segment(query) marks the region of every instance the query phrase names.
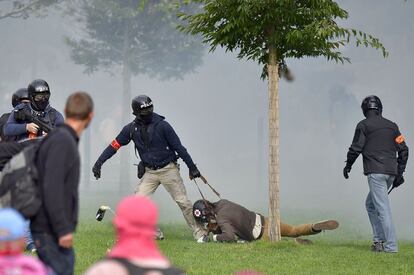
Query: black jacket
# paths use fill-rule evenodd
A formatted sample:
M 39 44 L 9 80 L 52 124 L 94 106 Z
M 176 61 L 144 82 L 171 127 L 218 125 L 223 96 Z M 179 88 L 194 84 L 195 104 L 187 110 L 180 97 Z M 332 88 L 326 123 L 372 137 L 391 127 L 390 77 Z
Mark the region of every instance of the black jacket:
M 97 161 L 101 165 L 116 153 L 119 147 L 126 145 L 132 140 L 139 154 L 140 158 L 144 163 L 146 167 L 152 168 L 154 167 L 159 168 L 165 166 L 171 162 L 176 161 L 179 157 L 183 159 L 189 169 L 192 170 L 196 168 L 195 164 L 186 149 L 181 143 L 179 138 L 170 124 L 166 121 L 164 117 L 154 113 L 151 123 L 145 125 L 137 119 L 123 127 L 122 131 L 118 135 L 114 141 L 103 151 Z
M 351 167 L 361 152 L 363 156 L 364 175 L 375 173 L 393 175 L 401 174 L 404 172 L 408 158 L 408 148 L 405 143 L 404 139 L 399 130 L 397 124 L 378 115 L 372 111 L 367 113 L 367 118 L 358 123 L 355 132 L 352 144 L 347 155 L 347 166 Z M 398 160 L 397 157 L 397 151 L 398 153 Z
M 0 141 L 10 141 L 15 139 L 7 139 L 7 138 L 4 134 L 4 127 L 6 124 L 10 115 L 10 113 L 4 113 L 0 118 Z
M 64 235 L 75 231 L 78 219 L 78 191 L 80 168 L 80 159 L 77 146 L 78 142 L 78 138 L 74 130 L 66 124 L 64 124 L 46 136 L 39 150 L 36 162 L 39 173 L 39 183 L 42 201 L 42 205 L 39 211 L 31 220 L 31 231 L 37 233 L 46 233 L 52 235 L 57 239 Z

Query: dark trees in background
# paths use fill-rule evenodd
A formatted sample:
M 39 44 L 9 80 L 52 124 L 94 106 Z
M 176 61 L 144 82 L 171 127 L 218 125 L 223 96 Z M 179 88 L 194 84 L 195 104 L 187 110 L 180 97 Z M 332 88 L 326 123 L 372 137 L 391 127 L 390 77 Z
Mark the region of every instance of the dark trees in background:
M 179 79 L 199 66 L 202 61 L 203 48 L 200 40 L 195 37 L 180 32 L 176 30 L 179 20 L 177 16 L 178 8 L 182 8 L 187 13 L 191 7 L 183 7 L 167 0 L 92 0 L 88 1 L 78 1 L 72 13 L 81 24 L 84 31 L 80 37 L 70 37 L 65 40 L 71 49 L 71 58 L 77 64 L 84 65 L 86 74 L 91 74 L 97 71 L 104 71 L 114 75 L 122 75 L 122 91 L 111 91 L 115 93 L 122 93 L 122 125 L 119 125 L 119 129 L 133 119 L 131 115 L 131 78 L 136 75 L 145 75 L 159 80 L 170 79 Z M 129 152 L 121 152 L 121 161 L 120 190 L 125 192 L 128 187 L 130 163 L 128 158 Z M 138 89 L 132 94 L 135 96 L 143 92 Z

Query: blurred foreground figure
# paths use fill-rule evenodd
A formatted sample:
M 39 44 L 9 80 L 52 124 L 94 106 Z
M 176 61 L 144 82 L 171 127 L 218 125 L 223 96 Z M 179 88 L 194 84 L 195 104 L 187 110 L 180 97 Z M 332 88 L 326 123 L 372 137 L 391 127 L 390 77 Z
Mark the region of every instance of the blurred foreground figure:
M 13 156 L 14 154 L 10 155 L 10 152 L 17 153 L 16 148 L 23 148 L 23 145 L 16 143 L 14 144 L 9 141 L 18 141 L 21 137 L 17 135 L 5 135 L 4 128 L 9 119 L 11 113 L 14 117 L 14 109 L 13 112 L 3 114 L 0 118 L 0 132 L 1 140 L 3 143 L 8 141 L 7 146 L 3 147 L 0 153 L 0 170 L 2 170 L 4 163 L 7 159 L 6 155 Z M 16 91 L 12 96 L 12 104 L 13 108 L 19 107 L 21 109 L 25 108 L 25 107 L 30 109 L 30 99 L 29 94 L 27 88 L 21 88 Z M 26 250 L 32 253 L 36 251 L 30 231 L 29 226 L 29 222 L 27 222 L 26 245 Z
M 226 242 L 232 242 L 236 241 L 240 242 L 264 239 L 268 240 L 268 219 L 260 214 L 250 211 L 242 206 L 227 200 L 222 199 L 214 203 L 204 200 L 199 200 L 194 203 L 193 208 L 193 215 L 197 222 L 213 233 L 213 241 Z M 287 224 L 281 223 L 281 233 L 282 237 L 291 237 L 296 238 L 301 236 L 317 234 L 324 230 L 332 230 L 337 228 L 339 224 L 334 220 L 328 220 L 312 224 L 305 224 L 297 226 L 292 226 Z
M 38 182 L 42 200 L 42 204 L 38 212 L 31 220 L 31 229 L 39 258 L 48 265 L 58 274 L 74 274 L 74 262 L 73 237 L 78 219 L 78 191 L 80 168 L 80 158 L 78 150 L 79 137 L 88 126 L 93 116 L 93 102 L 90 96 L 84 92 L 75 92 L 67 99 L 65 107 L 65 123 L 59 126 L 45 137 L 41 144 L 38 152 L 36 164 L 39 172 L 39 178 Z
M 11 275 L 17 274 L 28 275 L 35 275 L 54 274 L 49 270 L 37 259 L 33 257 L 24 255 L 23 252 L 25 245 L 25 238 L 26 228 L 25 221 L 19 212 L 11 208 L 0 209 L 0 274 Z
M 108 254 L 107 258 L 93 265 L 86 273 L 86 275 L 111 275 L 115 274 L 119 275 L 138 274 L 168 274 L 173 275 L 184 274 L 182 271 L 172 267 L 168 260 L 159 250 L 153 236 L 155 234 L 158 216 L 158 211 L 156 206 L 148 197 L 140 196 L 130 196 L 123 199 L 118 205 L 113 222 L 117 236 L 115 245 Z
M 198 242 L 203 242 L 206 238 L 206 232 L 196 224 L 192 215 L 192 204 L 187 196 L 185 187 L 179 171 L 178 158 L 182 158 L 189 170 L 189 175 L 190 179 L 201 177 L 200 173 L 186 149 L 181 143 L 179 138 L 169 123 L 165 121 L 165 118 L 153 112 L 153 102 L 148 96 L 144 95 L 136 96 L 132 101 L 132 107 L 133 113 L 136 117 L 134 121 L 124 126 L 122 130 L 107 148 L 101 154 L 92 169 L 94 175 L 98 180 L 101 176 L 101 168 L 103 164 L 117 152 L 117 150 L 126 145 L 132 140 L 141 160 L 138 166 L 138 176 L 141 180 L 137 188 L 136 194 L 147 196 L 152 195 L 161 183 L 180 208 L 188 225 L 193 231 L 193 235 Z
M 369 191 L 366 201 L 366 207 L 373 231 L 373 243 L 371 247 L 372 251 L 379 252 L 397 252 L 398 248 L 394 225 L 393 224 L 390 205 L 388 197 L 388 190 L 392 188 L 396 188 L 404 182 L 403 174 L 408 160 L 408 148 L 396 124 L 382 117 L 382 104 L 380 100 L 377 96 L 371 95 L 364 99 L 361 106 L 363 113 L 366 118 L 357 124 L 352 144 L 347 154 L 346 165 L 343 170 L 344 177 L 347 179 L 352 166 L 361 152 L 363 156 L 364 173 L 368 179 Z M 398 151 L 398 158 L 395 156 Z

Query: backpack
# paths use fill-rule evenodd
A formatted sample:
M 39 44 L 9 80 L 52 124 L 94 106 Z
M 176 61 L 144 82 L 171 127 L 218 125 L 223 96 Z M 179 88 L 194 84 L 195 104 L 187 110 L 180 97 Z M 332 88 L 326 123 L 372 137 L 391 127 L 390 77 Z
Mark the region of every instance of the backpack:
M 173 267 L 165 268 L 166 269 L 161 268 L 141 267 L 136 265 L 132 263 L 128 260 L 124 258 L 113 257 L 111 257 L 107 259 L 113 260 L 119 263 L 127 269 L 129 275 L 142 275 L 149 274 L 170 275 L 181 275 L 185 274 L 183 271 L 177 268 Z
M 6 163 L 0 176 L 0 203 L 1 207 L 11 207 L 17 210 L 27 219 L 33 217 L 38 211 L 41 205 L 40 191 L 37 183 L 38 177 L 38 170 L 36 166 L 36 162 L 37 152 L 39 151 L 40 141 L 27 146 L 21 151 L 12 157 L 8 163 Z

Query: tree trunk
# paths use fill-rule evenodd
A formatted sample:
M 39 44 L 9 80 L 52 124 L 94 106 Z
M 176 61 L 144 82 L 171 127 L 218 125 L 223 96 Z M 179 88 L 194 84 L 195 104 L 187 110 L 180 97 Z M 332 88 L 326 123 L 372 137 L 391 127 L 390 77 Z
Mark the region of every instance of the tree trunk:
M 271 242 L 281 241 L 280 222 L 279 185 L 280 172 L 279 161 L 279 90 L 278 92 L 279 77 L 277 57 L 277 52 L 275 47 L 271 46 L 269 49 L 269 60 L 267 66 L 269 84 L 268 82 L 269 100 L 269 161 L 268 165 L 269 173 L 269 238 Z
M 129 50 L 129 29 L 127 23 L 124 30 L 123 53 L 123 59 L 122 82 L 123 93 L 122 96 L 122 127 L 130 122 L 131 104 L 131 72 L 129 62 L 130 57 Z M 129 182 L 130 178 L 129 175 L 130 163 L 129 156 L 130 152 L 127 152 L 127 150 L 123 150 L 120 155 L 120 181 L 119 190 L 120 194 L 128 193 L 129 189 Z
M 264 155 L 266 151 L 264 141 L 265 141 L 264 134 L 264 126 L 265 122 L 263 117 L 259 117 L 258 121 L 257 134 L 257 149 L 258 147 L 257 156 L 257 168 L 256 166 L 257 172 L 257 182 L 261 183 L 264 182 Z

